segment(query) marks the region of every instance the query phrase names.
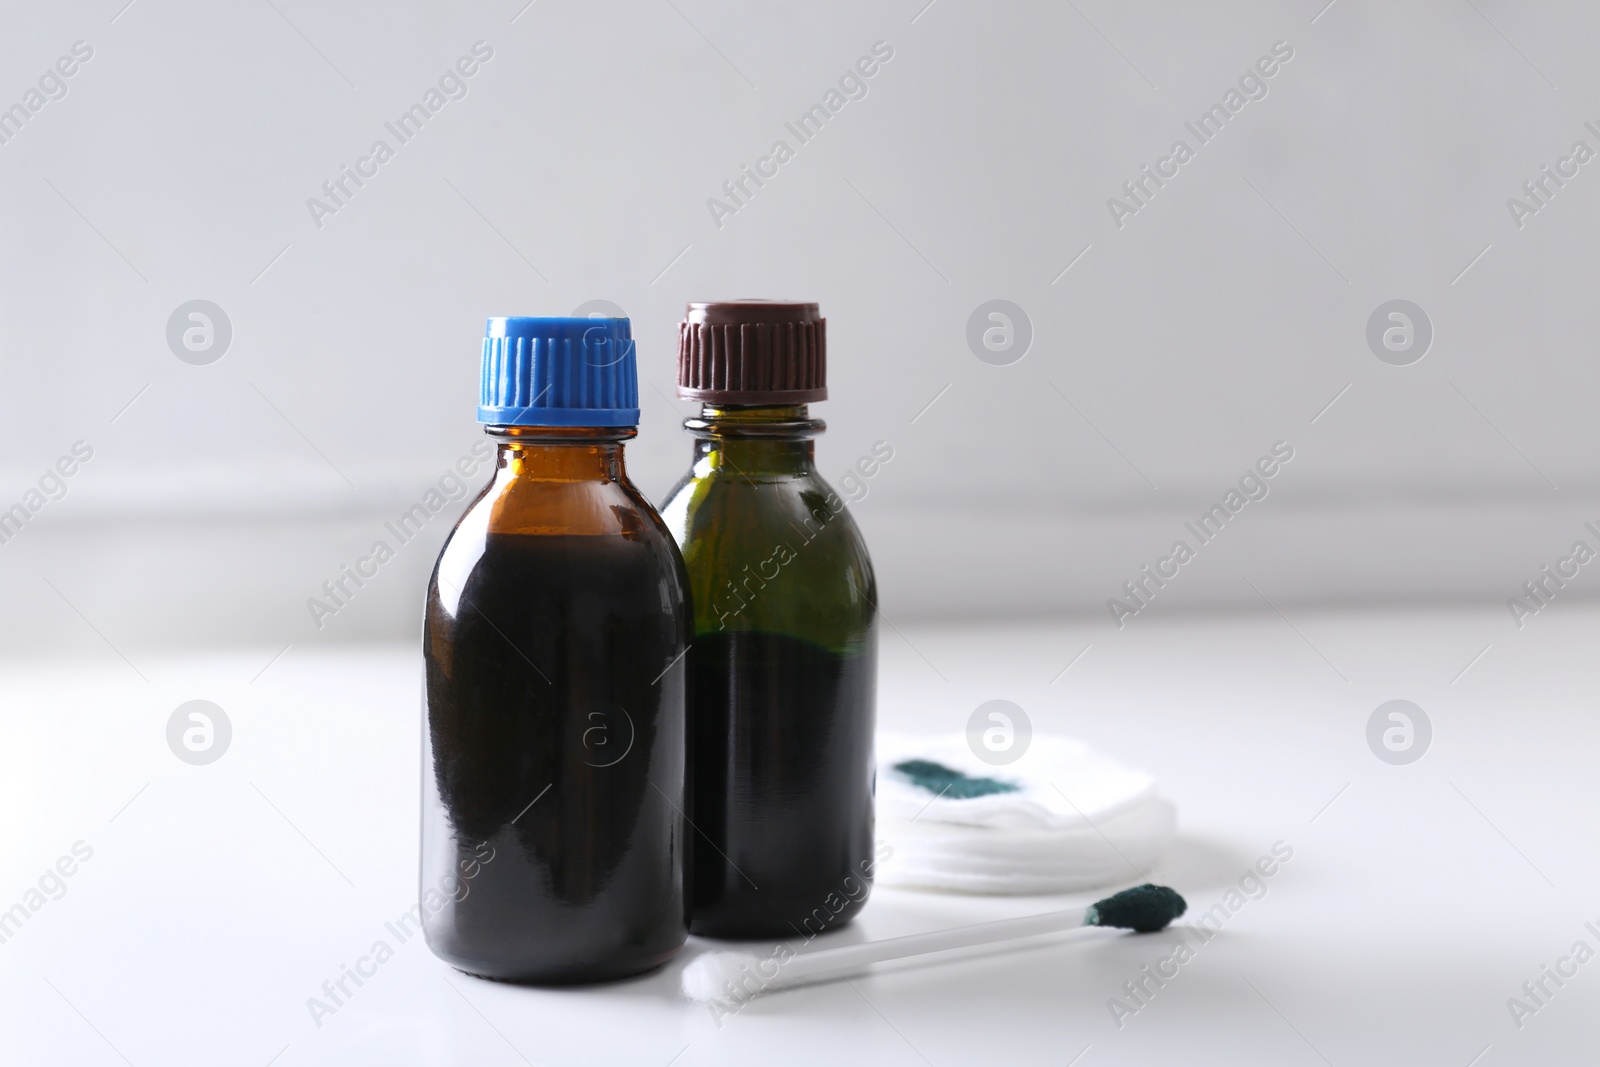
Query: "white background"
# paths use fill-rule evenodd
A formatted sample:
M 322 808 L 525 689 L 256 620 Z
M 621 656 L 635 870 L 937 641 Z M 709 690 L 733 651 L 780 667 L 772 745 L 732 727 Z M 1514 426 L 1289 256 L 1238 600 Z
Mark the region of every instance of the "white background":
M 0 26 L 0 108 L 17 101 L 80 40 L 94 55 L 0 150 L 0 509 L 18 501 L 79 440 L 95 455 L 0 551 L 1 644 L 5 732 L 3 908 L 81 837 L 97 856 L 0 956 L 0 973 L 22 1062 L 117 1063 L 324 1063 L 378 1050 L 391 1062 L 518 1062 L 483 1022 L 551 1062 L 719 1062 L 979 1062 L 1151 1062 L 1562 1062 L 1587 1040 L 1600 978 L 1587 973 L 1520 1031 L 1504 1003 L 1594 915 L 1591 566 L 1520 630 L 1506 601 L 1600 522 L 1595 342 L 1599 162 L 1587 165 L 1519 228 L 1506 202 L 1581 139 L 1600 151 L 1600 8 L 1551 0 L 1037 3 L 672 0 L 313 4 L 309 0 L 9 2 Z M 482 437 L 473 417 L 483 318 L 615 302 L 635 321 L 644 416 L 629 471 L 658 500 L 691 454 L 672 380 L 674 331 L 685 301 L 752 296 L 819 301 L 829 321 L 830 391 L 818 464 L 835 480 L 880 440 L 895 450 L 853 509 L 875 552 L 886 620 L 885 723 L 900 729 L 957 730 L 983 699 L 1016 698 L 1042 728 L 1080 735 L 1156 775 L 1179 806 L 1184 834 L 1165 875 L 1207 906 L 1276 838 L 1295 841 L 1301 858 L 1204 967 L 1123 1032 L 1103 1008 L 1143 949 L 863 987 L 872 1007 L 837 989 L 716 1031 L 671 998 L 672 971 L 586 999 L 468 984 L 417 947 L 332 1035 L 309 1025 L 302 1002 L 412 897 L 416 637 L 423 586 L 455 503 L 320 629 L 306 604 Z M 1121 631 L 1105 605 L 1280 440 L 1295 459 Z M 1106 205 L 1280 41 L 1294 56 L 1136 215 L 1117 225 Z M 882 895 L 862 920 L 868 937 L 1056 905 Z M 174 706 L 202 696 L 234 715 L 234 749 L 208 769 L 173 760 L 162 732 Z M 1376 761 L 1362 733 L 1375 706 L 1402 696 L 1433 716 L 1434 750 L 1411 768 Z M 1435 336 L 1420 362 L 1393 367 L 1367 347 L 1368 316 L 1393 298 L 1421 305 Z M 994 367 L 968 347 L 968 317 L 993 298 L 1024 308 L 1034 340 L 1018 363 Z M 168 317 L 195 298 L 225 309 L 233 342 L 218 362 L 190 366 L 167 346 Z M 807 145 L 785 129 L 881 40 L 894 55 Z M 385 129 L 480 40 L 494 56 L 403 146 Z M 721 227 L 706 202 L 782 138 L 796 156 Z M 319 227 L 306 202 L 382 137 L 396 156 Z M 461 981 L 477 1016 L 438 982 Z
M 140 0 L 117 17 L 119 4 L 16 5 L 0 48 L 9 102 L 80 39 L 95 55 L 1 152 L 0 502 L 10 503 L 79 438 L 97 456 L 0 556 L 12 647 L 71 646 L 92 635 L 42 575 L 128 654 L 172 643 L 320 641 L 415 634 L 419 590 L 448 514 L 319 633 L 304 602 L 471 446 L 481 321 L 490 314 L 565 314 L 586 300 L 610 299 L 635 318 L 644 420 L 628 461 L 638 484 L 658 499 L 686 465 L 690 446 L 672 390 L 674 328 L 686 300 L 754 295 L 819 301 L 830 322 L 831 377 L 819 463 L 836 477 L 881 438 L 896 454 L 855 509 L 877 551 L 885 611 L 895 618 L 1108 613 L 1104 602 L 1279 439 L 1297 458 L 1152 608 L 1455 600 L 1496 627 L 1510 620 L 1503 602 L 1600 516 L 1592 406 L 1596 199 L 1586 167 L 1519 231 L 1505 201 L 1566 152 L 1600 110 L 1591 59 L 1600 13 L 1579 4 L 1434 3 L 1303 5 L 1059 5 L 897 4 L 569 3 L 321 5 Z M 1105 201 L 1154 162 L 1278 40 L 1295 55 L 1146 207 L 1117 229 Z M 964 340 L 968 315 L 996 297 L 1024 307 L 1036 336 L 1025 359 L 1004 368 L 979 362 Z M 177 305 L 199 297 L 224 307 L 235 336 L 219 363 L 190 367 L 168 350 L 164 326 Z M 1367 350 L 1367 316 L 1396 297 L 1422 305 L 1436 337 L 1421 363 L 1390 367 Z M 881 39 L 895 54 L 812 142 L 801 146 L 785 129 Z M 384 130 L 480 39 L 495 55 L 408 145 Z M 797 153 L 736 215 L 715 226 L 706 201 L 782 137 Z M 397 152 L 339 213 L 315 225 L 306 201 L 383 137 Z

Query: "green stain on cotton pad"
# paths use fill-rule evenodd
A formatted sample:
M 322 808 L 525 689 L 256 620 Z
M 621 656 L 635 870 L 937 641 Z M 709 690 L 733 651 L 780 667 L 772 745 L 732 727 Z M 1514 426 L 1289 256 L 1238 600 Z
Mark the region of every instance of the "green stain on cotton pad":
M 913 784 L 934 794 L 956 799 L 967 799 L 996 794 L 1018 792 L 1018 786 L 988 777 L 970 777 L 962 772 L 929 760 L 913 759 L 895 764 L 893 769 L 907 777 Z

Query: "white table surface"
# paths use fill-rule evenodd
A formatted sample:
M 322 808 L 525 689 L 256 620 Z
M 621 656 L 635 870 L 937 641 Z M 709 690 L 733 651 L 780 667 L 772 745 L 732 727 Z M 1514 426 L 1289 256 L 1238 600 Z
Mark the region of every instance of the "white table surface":
M 1506 1005 L 1522 986 L 1600 925 L 1596 676 L 1600 613 L 1557 604 L 1519 632 L 1495 606 L 1438 612 L 1141 618 L 1119 633 L 1107 623 L 884 629 L 880 721 L 899 730 L 958 731 L 979 702 L 1002 696 L 1024 707 L 1037 729 L 1075 734 L 1154 774 L 1180 810 L 1180 841 L 1156 873 L 1205 911 L 1277 840 L 1289 843 L 1294 859 L 1120 1029 L 1106 1001 L 1170 948 L 1172 937 L 1088 933 L 1027 950 L 774 995 L 721 1022 L 675 995 L 680 967 L 709 943 L 696 940 L 660 973 L 608 986 L 546 991 L 488 983 L 453 972 L 413 938 L 319 1028 L 306 1001 L 379 940 L 415 894 L 419 714 L 417 655 L 407 648 L 296 645 L 263 672 L 276 649 L 126 664 L 87 629 L 75 659 L 2 667 L 4 745 L 0 752 L 0 910 L 12 906 L 79 840 L 94 853 L 0 950 L 0 1060 L 7 1064 L 165 1065 L 450 1064 L 1017 1064 L 1479 1064 L 1568 1064 L 1600 1061 L 1600 959 L 1589 961 L 1518 1028 Z M 1098 896 L 996 899 L 878 890 L 854 929 L 831 936 L 873 938 L 1062 906 Z M 1396 697 L 1417 701 L 1434 723 L 1431 750 L 1412 766 L 1387 766 L 1367 749 L 1364 726 L 1377 704 Z M 221 704 L 234 724 L 230 750 L 211 766 L 186 766 L 166 748 L 165 723 L 177 704 L 199 697 Z

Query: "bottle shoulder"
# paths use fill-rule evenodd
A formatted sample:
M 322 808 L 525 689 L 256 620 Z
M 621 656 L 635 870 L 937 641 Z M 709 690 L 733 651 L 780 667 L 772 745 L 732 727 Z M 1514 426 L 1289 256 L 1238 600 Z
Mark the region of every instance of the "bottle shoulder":
M 746 476 L 724 470 L 701 475 L 691 470 L 667 495 L 660 511 L 681 540 L 702 527 L 733 521 L 743 525 L 780 527 L 826 511 L 829 522 L 836 518 L 854 530 L 845 499 L 818 473 Z
M 646 497 L 625 477 L 605 480 L 559 480 L 524 478 L 500 478 L 488 485 L 463 513 L 463 523 L 470 517 L 483 523 L 487 533 L 503 534 L 628 535 L 638 533 L 648 527 L 661 528 L 660 516 Z
M 691 585 L 698 632 L 705 633 L 738 630 L 787 633 L 833 649 L 860 649 L 869 644 L 877 594 L 873 568 L 864 540 L 842 497 L 814 471 L 766 478 L 719 472 L 703 475 L 692 471 L 666 499 L 661 512 L 682 552 Z
M 492 481 L 467 507 L 442 545 L 436 572 L 468 569 L 483 555 L 489 537 L 514 537 L 610 540 L 638 546 L 670 560 L 670 567 L 680 579 L 686 578 L 673 536 L 652 504 L 625 477 L 617 480 L 561 482 L 514 478 Z

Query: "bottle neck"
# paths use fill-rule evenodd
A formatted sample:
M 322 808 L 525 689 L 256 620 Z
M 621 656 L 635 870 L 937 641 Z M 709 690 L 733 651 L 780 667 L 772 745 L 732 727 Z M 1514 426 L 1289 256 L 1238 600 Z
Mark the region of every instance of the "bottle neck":
M 814 438 L 827 428 L 822 420 L 810 418 L 807 404 L 766 407 L 732 407 L 706 404 L 698 416 L 686 419 L 683 426 L 695 436 L 695 466 L 706 473 L 723 470 L 742 475 L 801 475 L 814 471 Z
M 636 428 L 489 426 L 485 432 L 497 442 L 497 477 L 564 482 L 620 482 L 625 480 L 623 443 L 637 435 Z

